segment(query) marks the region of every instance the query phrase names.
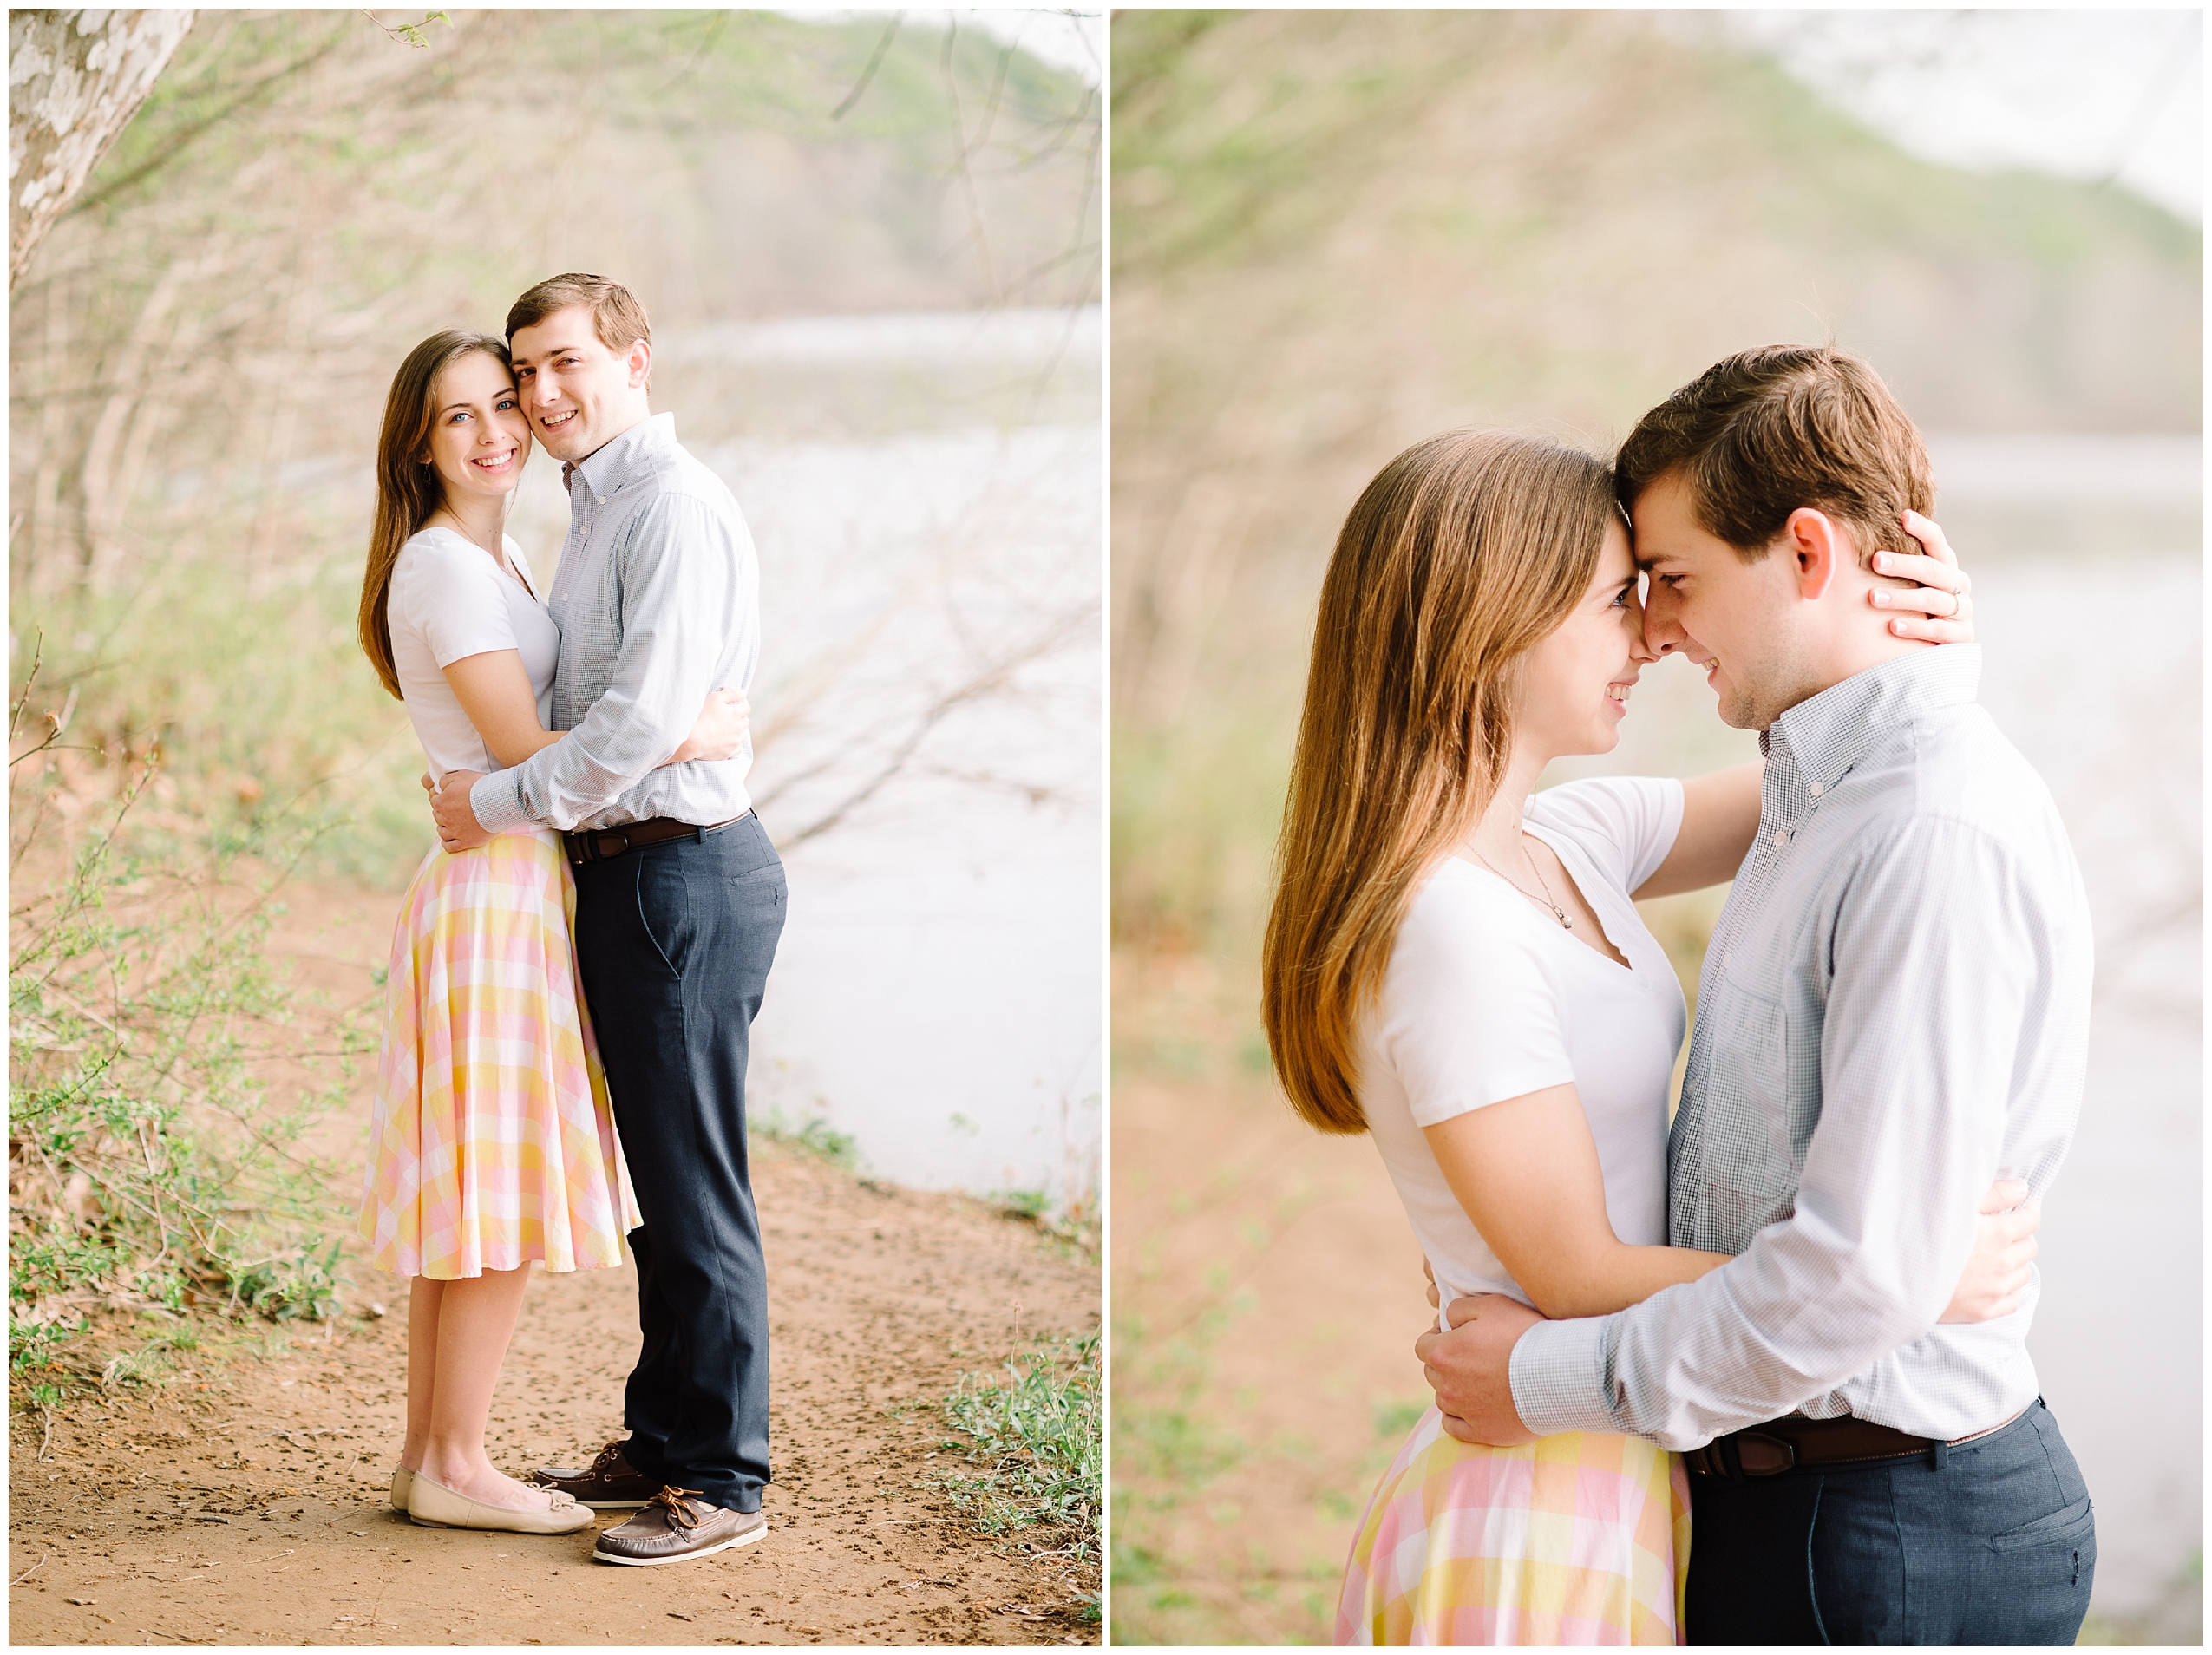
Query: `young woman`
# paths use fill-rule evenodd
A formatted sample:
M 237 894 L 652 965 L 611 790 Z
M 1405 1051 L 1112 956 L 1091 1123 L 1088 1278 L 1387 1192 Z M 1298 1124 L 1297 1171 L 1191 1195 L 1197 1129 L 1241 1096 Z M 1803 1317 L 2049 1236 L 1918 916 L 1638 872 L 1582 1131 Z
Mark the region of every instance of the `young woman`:
M 558 834 L 534 829 L 502 834 L 481 848 L 452 854 L 433 847 L 408 887 L 394 936 L 372 1145 L 359 1227 L 375 1266 L 410 1277 L 408 1429 L 391 1502 L 419 1524 L 564 1534 L 591 1526 L 594 1514 L 566 1495 L 521 1483 L 495 1470 L 482 1448 L 489 1404 L 533 1260 L 556 1272 L 619 1264 L 624 1234 L 638 1222 L 573 955 L 573 885 Z M 401 365 L 388 397 L 377 460 L 378 492 L 359 618 L 360 640 L 386 690 L 403 701 L 433 775 L 512 767 L 560 736 L 543 728 L 560 637 L 503 524 L 532 442 L 502 341 L 484 334 L 445 330 L 420 343 Z M 733 756 L 746 731 L 743 700 L 716 691 L 673 762 Z
M 1661 1246 L 1666 1234 L 1667 1089 L 1687 1018 L 1677 977 L 1633 902 L 1731 878 L 1757 828 L 1759 763 L 1689 781 L 1613 778 L 1572 782 L 1529 796 L 1551 758 L 1614 748 L 1629 692 L 1646 661 L 1634 564 L 1607 466 L 1586 454 L 1506 434 L 1456 433 L 1416 446 L 1384 469 L 1350 513 L 1324 584 L 1265 954 L 1264 1011 L 1276 1069 L 1298 1111 L 1322 1130 L 1371 1133 L 1392 1175 L 1444 1302 L 1476 1292 L 1509 1293 L 1552 1317 L 1607 1314 L 1724 1263 L 1722 1255 Z M 1432 1406 L 1384 1477 L 1357 1534 L 1338 1610 L 1339 1643 L 1675 1643 L 1688 1538 L 1687 1481 L 1677 1458 L 1639 1439 L 1577 1432 L 1508 1449 L 1465 1446 L 1443 1433 Z M 1979 1253 L 1947 1320 L 2002 1313 L 2000 1268 Z M 1936 559 L 1911 558 L 1895 566 L 1914 578 L 1956 584 Z

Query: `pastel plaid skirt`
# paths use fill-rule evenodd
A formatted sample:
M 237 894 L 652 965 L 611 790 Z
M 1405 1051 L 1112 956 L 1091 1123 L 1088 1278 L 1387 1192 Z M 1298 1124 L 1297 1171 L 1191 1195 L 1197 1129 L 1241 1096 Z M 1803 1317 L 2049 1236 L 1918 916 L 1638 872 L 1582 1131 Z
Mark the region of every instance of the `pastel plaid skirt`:
M 1680 1643 L 1690 1536 L 1689 1490 L 1679 1457 L 1633 1437 L 1574 1432 L 1505 1449 L 1464 1445 L 1445 1433 L 1433 1405 L 1418 1423 L 1378 1486 L 1354 1539 L 1339 1603 L 1335 1639 L 1339 1645 L 1600 1645 Z
M 433 848 L 416 873 L 402 902 L 390 956 L 370 1160 L 358 1227 L 376 1268 L 448 1281 L 538 1261 L 554 1272 L 620 1264 L 623 1235 L 639 1222 L 576 968 L 572 936 L 575 886 L 556 838 L 546 831 L 500 834 L 483 847 L 452 854 Z

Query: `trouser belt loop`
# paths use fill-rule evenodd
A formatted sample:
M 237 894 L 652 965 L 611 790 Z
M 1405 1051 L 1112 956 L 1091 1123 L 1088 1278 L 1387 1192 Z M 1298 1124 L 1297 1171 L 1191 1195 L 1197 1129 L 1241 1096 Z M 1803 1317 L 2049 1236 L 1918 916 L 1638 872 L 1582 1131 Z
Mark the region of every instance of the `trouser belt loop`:
M 1928 1451 L 1930 1469 L 1939 1472 L 1943 1470 L 1947 1463 L 1949 1442 L 1940 1438 L 1931 1440 Z
M 1720 1461 L 1723 1475 L 1733 1480 L 1741 1482 L 1745 1480 L 1740 1457 L 1739 1448 L 1733 1432 L 1717 1440 L 1710 1446 L 1717 1451 Z

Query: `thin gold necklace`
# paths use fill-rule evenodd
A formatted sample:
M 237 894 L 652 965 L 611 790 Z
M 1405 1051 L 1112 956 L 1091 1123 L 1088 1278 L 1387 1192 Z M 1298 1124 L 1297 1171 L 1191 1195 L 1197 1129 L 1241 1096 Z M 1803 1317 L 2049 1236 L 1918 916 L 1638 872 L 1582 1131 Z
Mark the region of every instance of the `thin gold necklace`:
M 1524 857 L 1545 896 L 1541 899 L 1496 869 L 1476 849 L 1474 854 L 1482 865 L 1531 902 L 1548 910 L 1564 929 L 1572 931 L 1572 919 L 1563 906 L 1553 896 L 1528 847 L 1525 833 L 1522 839 Z

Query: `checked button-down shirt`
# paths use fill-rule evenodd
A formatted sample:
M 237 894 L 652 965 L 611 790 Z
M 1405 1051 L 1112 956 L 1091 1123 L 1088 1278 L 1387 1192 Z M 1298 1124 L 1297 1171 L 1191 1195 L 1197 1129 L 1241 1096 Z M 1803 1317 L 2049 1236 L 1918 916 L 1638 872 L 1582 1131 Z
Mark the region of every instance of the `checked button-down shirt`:
M 569 733 L 520 765 L 480 778 L 469 795 L 480 823 L 493 833 L 533 822 L 557 828 L 604 828 L 663 816 L 707 826 L 743 814 L 749 808 L 749 739 L 736 758 L 662 765 L 690 734 L 710 689 L 749 690 L 759 654 L 758 572 L 754 546 L 742 514 L 725 484 L 677 442 L 672 414 L 650 417 L 563 471 L 572 521 L 546 605 L 561 632 L 549 726 Z
M 1924 1436 L 1953 1439 L 1997 1424 L 2039 1394 L 2025 1343 L 2040 1279 L 2014 1315 L 1986 1325 L 1937 1325 L 1973 1246 L 1977 1200 L 1999 1174 L 2024 1181 L 2041 1200 L 2070 1146 L 2082 1096 L 2090 998 L 2092 939 L 2082 880 L 2048 789 L 1976 703 L 1979 645 L 1918 651 L 1854 676 L 1790 710 L 1767 734 L 1760 828 L 1708 946 L 1680 1103 L 1668 1141 L 1671 1242 L 1736 1255 L 1727 1265 L 1611 1317 L 1537 1324 L 1515 1345 L 1510 1375 L 1517 1411 L 1531 1430 L 1626 1432 L 1679 1449 L 1786 1414 L 1849 1415 Z

